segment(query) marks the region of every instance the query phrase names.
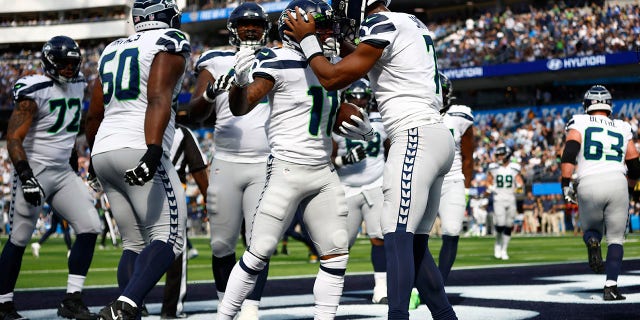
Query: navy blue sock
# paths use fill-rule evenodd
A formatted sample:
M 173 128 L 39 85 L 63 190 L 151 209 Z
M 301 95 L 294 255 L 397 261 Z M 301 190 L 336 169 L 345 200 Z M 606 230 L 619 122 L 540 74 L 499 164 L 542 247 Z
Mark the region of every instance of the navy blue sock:
M 133 274 L 134 269 L 136 261 L 138 257 L 138 254 L 130 250 L 124 250 L 120 259 L 118 267 L 117 274 L 118 285 L 121 293 L 123 292 L 125 288 L 128 284 L 130 279 Z
M 590 238 L 594 238 L 598 240 L 598 242 L 601 242 L 602 236 L 600 233 L 594 230 L 586 230 L 585 232 L 584 230 L 583 239 L 584 243 L 586 244 Z
M 236 257 L 235 253 L 219 258 L 212 254 L 212 270 L 217 291 L 224 292 L 226 291 L 226 287 L 232 270 L 236 262 Z
M 386 260 L 385 250 L 384 246 L 380 246 L 372 245 L 371 248 L 371 258 L 374 272 L 385 272 L 387 271 Z
M 143 300 L 148 293 L 156 284 L 166 272 L 175 259 L 175 255 L 173 251 L 173 245 L 157 240 L 152 242 L 141 252 L 136 261 L 133 274 L 122 295 L 129 298 L 135 302 L 138 306 L 142 305 Z
M 408 310 L 410 298 L 410 294 L 414 283 L 414 265 L 413 248 L 413 234 L 406 232 L 392 232 L 384 235 L 384 245 L 387 264 L 388 320 L 401 319 L 405 320 L 410 318 Z
M 618 275 L 620 274 L 624 251 L 622 244 L 612 244 L 607 246 L 608 247 L 605 265 L 606 274 L 607 274 L 606 280 L 610 280 L 617 281 Z
M 72 248 L 68 261 L 69 274 L 86 276 L 90 267 L 94 253 L 95 246 L 97 238 L 97 234 L 89 233 L 82 234 L 78 234 Z
M 0 294 L 6 294 L 14 291 L 19 272 L 21 267 L 22 259 L 25 249 L 25 247 L 19 247 L 13 244 L 10 237 L 9 238 L 4 247 L 0 256 L 0 278 Z
M 425 234 L 420 234 L 415 236 L 413 241 L 414 245 L 415 281 L 415 286 L 419 292 L 421 301 L 424 301 L 431 312 L 434 319 L 445 319 L 450 318 L 451 314 L 455 315 L 446 295 L 444 289 L 443 279 L 428 248 L 428 240 L 429 236 Z
M 267 263 L 264 269 L 260 271 L 253 290 L 247 297 L 247 299 L 256 301 L 260 301 L 263 294 L 263 291 L 267 281 L 268 271 L 269 267 L 269 263 Z
M 442 235 L 442 245 L 441 250 L 439 254 L 439 264 L 438 266 L 444 283 L 446 283 L 450 272 L 456 258 L 459 238 L 459 236 L 454 236 Z

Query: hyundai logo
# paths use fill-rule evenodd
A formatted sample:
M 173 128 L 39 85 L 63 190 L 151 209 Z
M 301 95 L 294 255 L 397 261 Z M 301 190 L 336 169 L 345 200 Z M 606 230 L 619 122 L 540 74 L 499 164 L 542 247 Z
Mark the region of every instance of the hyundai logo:
M 562 60 L 558 59 L 552 59 L 547 62 L 547 67 L 549 70 L 553 70 L 553 71 L 561 69 L 563 66 L 563 64 Z

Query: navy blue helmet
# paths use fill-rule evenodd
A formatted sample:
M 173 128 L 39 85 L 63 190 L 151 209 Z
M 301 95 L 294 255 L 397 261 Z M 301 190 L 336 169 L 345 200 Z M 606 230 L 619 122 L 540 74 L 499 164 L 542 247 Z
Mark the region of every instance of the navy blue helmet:
M 179 29 L 181 22 L 181 13 L 177 5 L 174 0 L 134 0 L 132 11 L 132 15 L 135 31 L 138 32 L 146 30 L 166 28 L 172 28 Z
M 53 79 L 59 82 L 70 82 L 74 80 L 78 77 L 82 60 L 82 57 L 80 49 L 77 43 L 69 37 L 65 36 L 55 36 L 48 41 L 43 45 L 41 59 L 44 72 Z M 71 64 L 73 69 L 73 75 L 70 77 L 66 77 L 59 72 L 63 70 Z
M 262 47 L 266 45 L 267 39 L 267 34 L 270 28 L 270 24 L 267 13 L 264 10 L 260 5 L 254 2 L 244 2 L 234 9 L 229 16 L 227 24 L 227 28 L 230 32 L 229 37 L 229 43 L 236 47 L 244 46 L 257 47 Z M 262 33 L 253 35 L 248 33 L 247 37 L 255 39 L 249 39 L 241 40 L 238 35 L 238 26 L 241 21 L 246 21 L 248 20 L 252 20 L 262 25 L 264 29 Z
M 585 93 L 583 101 L 583 106 L 585 113 L 598 110 L 605 111 L 610 115 L 612 111 L 612 97 L 610 93 L 604 86 L 600 85 L 594 85 Z
M 295 40 L 284 34 L 284 31 L 289 29 L 285 22 L 288 19 L 287 12 L 291 12 L 294 17 L 296 17 L 295 7 L 298 7 L 306 13 L 311 13 L 315 21 L 316 27 L 316 35 L 320 37 L 324 35 L 318 32 L 322 29 L 323 30 L 330 29 L 332 33 L 337 32 L 337 24 L 333 14 L 333 9 L 324 0 L 294 0 L 289 3 L 280 16 L 278 23 L 278 28 L 279 34 L 283 42 L 296 49 L 302 51 L 299 45 Z M 338 50 L 334 50 L 334 52 L 324 52 L 325 56 L 329 56 Z

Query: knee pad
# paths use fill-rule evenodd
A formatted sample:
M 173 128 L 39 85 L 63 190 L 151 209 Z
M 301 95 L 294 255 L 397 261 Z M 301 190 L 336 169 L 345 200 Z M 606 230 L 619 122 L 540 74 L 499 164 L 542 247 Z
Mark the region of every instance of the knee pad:
M 334 247 L 335 248 L 348 250 L 349 238 L 347 230 L 335 230 L 331 235 L 331 242 Z
M 235 244 L 229 244 L 224 242 L 224 241 L 215 240 L 211 242 L 212 254 L 217 257 L 224 257 L 235 253 Z
M 268 260 L 276 249 L 280 239 L 273 235 L 261 235 L 259 241 L 253 241 L 248 249 L 252 254 L 261 259 Z

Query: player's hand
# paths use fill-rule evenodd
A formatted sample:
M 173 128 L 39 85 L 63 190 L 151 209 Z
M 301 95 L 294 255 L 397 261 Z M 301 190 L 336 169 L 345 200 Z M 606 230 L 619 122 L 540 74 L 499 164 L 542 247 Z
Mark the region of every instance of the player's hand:
M 565 202 L 570 203 L 577 203 L 575 190 L 570 186 L 566 186 L 564 187 L 563 188 L 563 193 L 565 201 Z
M 88 170 L 87 181 L 90 187 L 97 193 L 101 193 L 103 190 L 102 186 L 98 179 L 93 167 L 92 162 L 90 162 Z
M 287 13 L 287 19 L 285 19 L 285 23 L 289 28 L 291 30 L 285 30 L 284 34 L 290 37 L 299 43 L 304 37 L 310 34 L 315 34 L 316 29 L 315 22 L 312 14 L 307 13 L 302 9 L 296 6 L 295 8 L 295 12 L 288 10 Z M 302 19 L 298 19 L 298 15 L 302 17 Z
M 342 136 L 354 140 L 358 140 L 371 141 L 374 137 L 374 131 L 369 120 L 367 113 L 363 111 L 361 111 L 363 118 L 361 119 L 355 115 L 351 115 L 350 119 L 354 121 L 358 125 L 353 125 L 344 121 L 342 123 L 339 128 Z
M 230 73 L 220 76 L 214 83 L 208 82 L 207 88 L 203 94 L 203 98 L 210 103 L 214 103 L 218 95 L 229 90 L 233 82 L 234 76 L 233 69 Z
M 255 58 L 255 52 L 252 48 L 246 47 L 242 47 L 235 55 L 235 63 L 234 67 L 235 73 L 235 81 L 238 86 L 243 87 L 248 85 L 251 81 L 250 77 L 251 69 L 253 62 Z
M 43 189 L 36 178 L 32 176 L 25 180 L 27 181 L 22 181 L 22 189 L 25 200 L 33 206 L 38 207 L 42 204 L 42 199 L 46 196 Z
M 130 185 L 137 185 L 141 186 L 153 178 L 158 167 L 163 153 L 162 147 L 159 145 L 152 144 L 148 146 L 147 151 L 140 160 L 137 166 L 126 171 L 124 177 L 126 182 Z
M 355 146 L 355 147 L 348 150 L 346 155 L 342 156 L 342 162 L 346 165 L 350 164 L 357 163 L 364 160 L 366 158 L 366 154 L 364 148 L 359 144 Z
M 340 42 L 335 39 L 337 38 L 332 37 L 328 37 L 324 42 L 322 46 L 323 52 L 333 52 L 332 56 L 340 56 Z

